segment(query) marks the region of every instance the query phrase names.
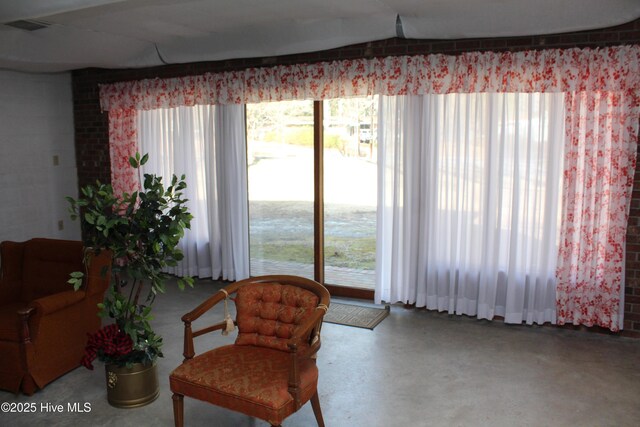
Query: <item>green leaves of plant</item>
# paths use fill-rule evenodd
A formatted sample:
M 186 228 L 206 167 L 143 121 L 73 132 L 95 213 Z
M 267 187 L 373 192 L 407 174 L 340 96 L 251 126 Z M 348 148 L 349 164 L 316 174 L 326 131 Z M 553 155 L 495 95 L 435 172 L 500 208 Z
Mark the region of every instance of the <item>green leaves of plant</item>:
M 77 291 L 81 287 L 83 282 L 84 274 L 83 272 L 73 272 L 70 274 L 70 278 L 67 282 L 73 285 L 74 290 Z
M 161 354 L 160 349 L 162 339 L 155 334 L 151 327 L 151 306 L 157 294 L 164 292 L 167 275 L 162 270 L 168 266 L 175 266 L 184 256 L 178 245 L 185 229 L 189 228 L 193 217 L 189 212 L 182 192 L 187 186 L 185 175 L 172 177 L 168 188 L 164 186 L 161 177 L 146 173 L 142 179 L 142 189 L 129 194 L 116 195 L 110 185 L 99 183 L 83 187 L 79 199 L 67 198 L 72 219 L 80 219 L 85 247 L 108 249 L 113 253 L 112 284 L 104 301 L 99 307 L 101 316 L 113 318 L 122 330 L 129 334 L 134 342 L 134 347 L 141 351 L 143 359 L 151 361 Z M 137 153 L 129 158 L 129 164 L 136 169 L 148 162 L 150 156 Z M 179 278 L 178 287 L 183 290 L 186 285 L 193 286 L 193 278 Z M 77 289 L 82 285 L 82 277 L 73 277 L 68 281 Z
M 148 154 L 145 154 L 145 155 L 141 157 L 139 152 L 138 152 L 133 156 L 129 157 L 129 162 L 132 167 L 136 169 L 145 164 L 146 164 L 149 158 Z
M 184 290 L 186 285 L 190 286 L 192 289 L 194 285 L 194 281 L 193 277 L 184 277 L 182 278 L 178 278 L 177 280 L 177 284 L 180 290 Z

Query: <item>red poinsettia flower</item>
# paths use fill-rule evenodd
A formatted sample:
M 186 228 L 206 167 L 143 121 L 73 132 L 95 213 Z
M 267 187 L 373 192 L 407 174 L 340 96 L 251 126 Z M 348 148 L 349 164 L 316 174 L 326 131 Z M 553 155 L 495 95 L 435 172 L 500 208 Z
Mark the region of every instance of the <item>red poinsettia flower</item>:
M 129 335 L 121 331 L 115 323 L 102 328 L 93 334 L 88 334 L 89 338 L 85 350 L 85 354 L 80 363 L 87 368 L 93 370 L 92 362 L 100 354 L 112 358 L 116 358 L 127 354 L 131 352 L 133 348 L 133 343 Z

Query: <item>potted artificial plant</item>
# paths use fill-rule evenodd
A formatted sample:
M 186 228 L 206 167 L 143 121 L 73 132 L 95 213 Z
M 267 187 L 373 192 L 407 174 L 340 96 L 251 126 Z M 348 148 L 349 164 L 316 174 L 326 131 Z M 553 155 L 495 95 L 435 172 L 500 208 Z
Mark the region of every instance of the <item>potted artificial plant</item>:
M 146 163 L 148 156 L 137 154 L 128 161 L 138 172 L 142 188 L 131 194 L 115 195 L 111 185 L 98 183 L 81 188 L 81 198 L 68 198 L 72 220 L 79 217 L 85 246 L 97 251 L 108 250 L 113 254 L 112 278 L 103 303 L 99 305 L 100 316 L 114 320 L 89 338 L 83 365 L 93 370 L 92 362 L 96 357 L 106 364 L 108 399 L 113 406 L 126 407 L 142 406 L 154 400 L 158 395 L 156 359 L 161 356 L 162 339 L 151 328 L 151 307 L 158 292 L 164 292 L 167 275 L 162 271 L 166 267 L 176 265 L 184 256 L 177 246 L 192 218 L 182 192 L 186 187 L 184 175 L 179 179 L 174 175 L 170 184 L 165 188 L 160 177 L 149 174 L 141 175 L 140 167 Z M 83 273 L 75 272 L 69 281 L 77 289 L 82 283 Z M 176 278 L 181 290 L 187 285 L 193 286 L 193 278 Z

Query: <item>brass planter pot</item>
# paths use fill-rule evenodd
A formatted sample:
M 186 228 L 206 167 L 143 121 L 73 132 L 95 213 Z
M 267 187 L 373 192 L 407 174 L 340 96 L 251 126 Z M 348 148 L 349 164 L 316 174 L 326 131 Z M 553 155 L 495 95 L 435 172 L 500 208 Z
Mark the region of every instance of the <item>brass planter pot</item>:
M 110 364 L 105 365 L 107 385 L 107 395 L 109 404 L 115 407 L 124 408 L 133 408 L 146 405 L 154 401 L 159 396 L 159 387 L 157 371 L 157 367 L 155 363 L 151 365 L 144 365 L 140 363 L 136 363 L 130 368 Z

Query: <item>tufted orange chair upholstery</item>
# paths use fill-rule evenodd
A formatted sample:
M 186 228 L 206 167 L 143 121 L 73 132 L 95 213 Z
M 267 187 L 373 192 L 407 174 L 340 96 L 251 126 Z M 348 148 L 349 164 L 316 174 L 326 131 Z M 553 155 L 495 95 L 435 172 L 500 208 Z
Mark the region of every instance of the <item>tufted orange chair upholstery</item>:
M 268 421 L 273 426 L 280 426 L 282 421 L 310 400 L 319 426 L 324 426 L 317 390 L 318 372 L 314 356 L 320 347 L 320 331 L 323 317 L 329 305 L 330 296 L 325 287 L 314 281 L 300 277 L 280 275 L 256 277 L 236 282 L 219 291 L 182 319 L 185 324 L 184 362 L 170 374 L 170 385 L 173 395 L 175 426 L 183 427 L 183 397 L 188 396 Z M 238 333 L 235 343 L 217 348 L 195 356 L 193 338 L 212 331 L 224 329 L 226 321 L 193 332 L 190 324 L 226 297 L 230 295 L 235 300 L 236 308 Z
M 0 247 L 0 259 L 2 266 L 0 280 L 0 388 L 16 393 L 20 391 L 29 395 L 65 373 L 79 366 L 87 339 L 87 333 L 93 332 L 101 326 L 97 305 L 102 300 L 110 279 L 111 256 L 105 252 L 92 258 L 87 272 L 83 264 L 83 242 L 51 239 L 32 239 L 26 242 L 1 242 Z M 85 271 L 86 279 L 82 288 L 76 292 L 68 282 L 70 272 Z

